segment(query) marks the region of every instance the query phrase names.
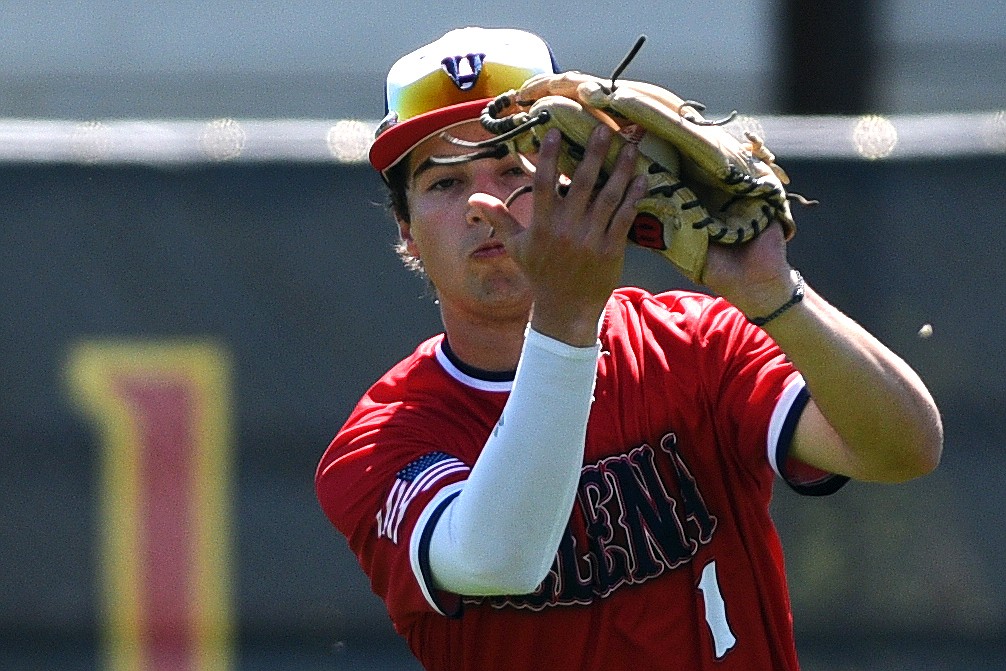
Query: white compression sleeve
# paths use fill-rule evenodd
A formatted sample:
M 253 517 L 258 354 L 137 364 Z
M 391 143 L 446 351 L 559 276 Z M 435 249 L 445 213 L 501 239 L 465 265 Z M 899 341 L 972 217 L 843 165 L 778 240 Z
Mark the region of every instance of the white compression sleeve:
M 432 578 L 437 588 L 464 595 L 520 594 L 532 592 L 544 578 L 553 563 L 573 506 L 582 464 L 587 422 L 593 395 L 600 344 L 584 348 L 573 347 L 528 329 L 512 390 L 501 417 L 459 495 L 452 500 L 436 524 L 430 540 L 429 559 Z

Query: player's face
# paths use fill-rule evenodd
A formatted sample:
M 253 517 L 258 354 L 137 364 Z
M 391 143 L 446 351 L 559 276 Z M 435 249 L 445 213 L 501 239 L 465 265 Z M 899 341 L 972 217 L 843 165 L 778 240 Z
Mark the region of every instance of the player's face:
M 411 254 L 421 259 L 425 271 L 436 289 L 443 309 L 491 311 L 498 317 L 511 310 L 525 320 L 532 301 L 528 282 L 499 239 L 491 236 L 491 226 L 468 205 L 468 198 L 475 193 L 484 193 L 504 200 L 516 189 L 531 182 L 516 157 L 490 158 L 449 165 L 437 165 L 429 162 L 429 157 L 463 154 L 472 150 L 454 145 L 439 137 L 432 137 L 411 152 L 407 192 L 410 222 L 400 222 L 401 232 Z M 476 121 L 451 129 L 451 134 L 462 139 L 479 140 L 487 138 L 488 134 Z M 520 221 L 529 221 L 531 198 L 521 197 L 512 204 L 511 212 Z

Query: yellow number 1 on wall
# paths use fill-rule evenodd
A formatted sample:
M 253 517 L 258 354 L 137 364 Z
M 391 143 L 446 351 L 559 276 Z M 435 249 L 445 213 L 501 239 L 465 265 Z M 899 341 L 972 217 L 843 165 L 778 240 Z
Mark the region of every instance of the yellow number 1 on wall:
M 103 644 L 106 666 L 111 671 L 226 671 L 232 667 L 231 560 L 231 386 L 229 357 L 219 346 L 203 342 L 94 342 L 81 343 L 71 351 L 66 372 L 70 390 L 80 409 L 94 422 L 101 448 L 99 538 L 103 617 Z

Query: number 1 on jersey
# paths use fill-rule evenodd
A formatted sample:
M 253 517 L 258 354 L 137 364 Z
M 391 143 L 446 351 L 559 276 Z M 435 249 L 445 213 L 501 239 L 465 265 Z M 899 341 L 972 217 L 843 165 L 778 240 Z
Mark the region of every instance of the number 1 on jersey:
M 703 569 L 698 589 L 702 592 L 705 610 L 705 617 L 711 633 L 715 649 L 715 659 L 721 659 L 736 643 L 736 638 L 728 623 L 725 603 L 720 590 L 716 570 L 716 563 L 713 559 Z

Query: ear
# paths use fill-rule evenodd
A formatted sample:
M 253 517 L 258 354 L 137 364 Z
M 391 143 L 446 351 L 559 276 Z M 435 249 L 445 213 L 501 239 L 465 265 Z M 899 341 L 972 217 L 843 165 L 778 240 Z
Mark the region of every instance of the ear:
M 416 243 L 411 231 L 411 223 L 405 220 L 400 217 L 396 217 L 400 239 L 405 245 L 406 249 L 410 255 L 418 259 L 420 257 Z

